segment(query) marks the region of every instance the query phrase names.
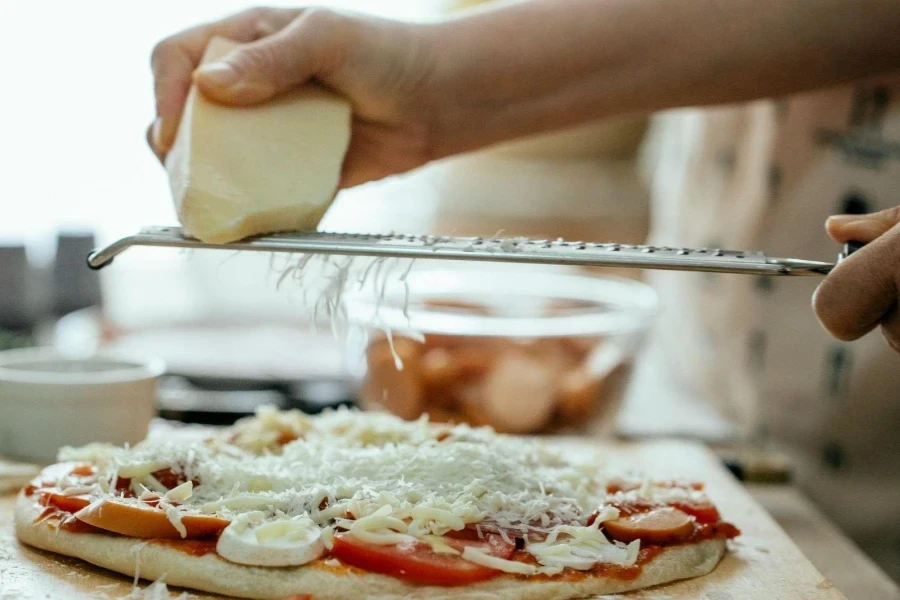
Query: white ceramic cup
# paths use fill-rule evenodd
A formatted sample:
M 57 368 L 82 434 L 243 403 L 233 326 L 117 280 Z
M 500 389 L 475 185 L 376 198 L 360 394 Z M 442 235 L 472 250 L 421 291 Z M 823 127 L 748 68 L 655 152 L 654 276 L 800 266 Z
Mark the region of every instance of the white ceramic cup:
M 67 358 L 47 347 L 0 352 L 0 455 L 16 459 L 40 463 L 53 463 L 60 447 L 84 445 L 95 442 L 106 442 L 119 445 L 137 443 L 145 438 L 150 424 L 156 413 L 157 383 L 164 370 L 163 361 L 156 359 L 138 359 L 112 354 L 101 353 L 85 358 Z

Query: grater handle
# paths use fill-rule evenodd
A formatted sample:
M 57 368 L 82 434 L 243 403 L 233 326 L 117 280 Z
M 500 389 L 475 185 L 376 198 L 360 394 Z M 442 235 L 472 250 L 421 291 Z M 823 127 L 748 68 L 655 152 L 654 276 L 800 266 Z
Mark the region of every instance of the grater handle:
M 866 245 L 861 242 L 854 241 L 850 241 L 844 244 L 843 250 L 838 259 L 838 264 Z

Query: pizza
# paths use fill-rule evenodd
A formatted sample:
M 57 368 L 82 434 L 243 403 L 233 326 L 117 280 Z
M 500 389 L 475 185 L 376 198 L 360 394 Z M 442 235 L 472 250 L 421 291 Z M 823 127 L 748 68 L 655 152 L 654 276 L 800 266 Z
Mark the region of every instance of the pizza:
M 574 456 L 535 439 L 501 435 L 488 428 L 406 421 L 386 414 L 343 409 L 312 416 L 267 407 L 231 426 L 190 441 L 152 439 L 130 448 L 96 445 L 60 450 L 59 463 L 48 467 L 18 494 L 15 520 L 17 537 L 31 546 L 73 557 L 137 578 L 164 580 L 172 585 L 245 598 L 331 600 L 420 598 L 560 600 L 623 592 L 707 574 L 717 566 L 739 529 L 724 521 L 699 482 L 650 480 L 626 471 L 614 471 L 602 456 Z

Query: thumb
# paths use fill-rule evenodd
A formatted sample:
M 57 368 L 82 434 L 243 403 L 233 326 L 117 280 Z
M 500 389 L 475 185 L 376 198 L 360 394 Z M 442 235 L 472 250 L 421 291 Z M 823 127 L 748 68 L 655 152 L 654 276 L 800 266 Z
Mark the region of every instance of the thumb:
M 867 244 L 882 236 L 900 222 L 900 206 L 878 212 L 864 215 L 842 215 L 830 217 L 826 223 L 826 230 L 831 238 L 840 243 L 844 243 L 853 241 Z
M 336 54 L 334 44 L 329 42 L 341 37 L 333 35 L 333 17 L 326 17 L 328 24 L 316 13 L 308 10 L 290 25 L 277 33 L 261 40 L 241 46 L 217 61 L 200 66 L 194 73 L 193 79 L 201 93 L 211 100 L 230 105 L 250 105 L 264 102 L 285 91 L 306 82 L 321 72 Z
M 890 317 L 896 310 L 900 284 L 900 207 L 866 215 L 840 216 L 829 219 L 827 226 L 830 235 L 838 242 L 859 241 L 867 245 L 842 262 L 821 282 L 814 296 L 814 308 L 822 324 L 837 338 L 846 341 L 854 340 L 866 334 L 881 322 L 887 326 L 886 331 L 900 352 L 900 327 L 897 317 Z

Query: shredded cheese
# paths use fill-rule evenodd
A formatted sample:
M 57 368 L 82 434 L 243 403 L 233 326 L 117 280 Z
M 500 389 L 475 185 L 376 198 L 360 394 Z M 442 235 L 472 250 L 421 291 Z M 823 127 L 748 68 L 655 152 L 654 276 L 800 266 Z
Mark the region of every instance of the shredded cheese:
M 151 474 L 146 474 L 141 477 L 135 477 L 132 483 L 132 489 L 139 487 L 160 494 L 165 494 L 169 490 Z
M 182 519 L 182 513 L 174 506 L 164 500 L 160 500 L 158 507 L 164 511 L 167 518 L 182 538 L 187 538 L 187 531 Z
M 349 530 L 354 537 L 366 542 L 379 545 L 392 545 L 407 541 L 416 541 L 414 537 L 406 534 L 408 527 L 403 520 L 390 516 L 393 512 L 390 505 L 384 505 L 372 514 L 350 521 L 342 519 L 337 522 Z
M 487 554 L 471 546 L 467 546 L 462 553 L 462 558 L 476 564 L 499 570 L 503 572 L 524 575 L 532 575 L 538 572 L 536 566 L 520 562 L 504 559 Z
M 135 570 L 133 582 L 133 588 L 137 587 L 140 580 L 141 560 L 141 553 L 148 544 L 148 542 L 142 542 L 135 544 L 130 548 L 130 552 L 135 556 Z
M 447 544 L 442 536 L 432 535 L 426 535 L 423 539 L 431 548 L 432 551 L 439 554 L 461 555 L 460 551 Z
M 60 462 L 89 462 L 100 465 L 107 463 L 115 453 L 117 449 L 114 445 L 105 443 L 94 443 L 79 447 L 65 446 L 57 452 L 57 457 Z
M 118 477 L 135 479 L 145 477 L 156 471 L 160 470 L 167 466 L 166 461 L 156 460 L 149 460 L 142 462 L 134 462 L 121 465 L 118 469 Z
M 366 259 L 362 257 L 307 254 L 288 262 L 280 271 L 275 265 L 274 254 L 270 260 L 270 269 L 279 275 L 276 285 L 278 290 L 289 277 L 303 292 L 302 300 L 312 314 L 312 322 L 316 327 L 323 320 L 330 324 L 334 337 L 345 341 L 347 332 L 347 316 L 343 301 L 344 296 L 351 284 L 358 283 L 360 292 L 368 286 L 367 292 L 373 295 L 375 308 L 369 328 L 384 330 L 397 370 L 403 370 L 403 363 L 394 347 L 392 330 L 384 325 L 379 317 L 379 313 L 386 296 L 389 284 L 395 277 L 403 287 L 403 298 L 402 313 L 409 321 L 409 305 L 410 293 L 408 277 L 415 263 L 415 259 L 403 259 L 392 257 L 378 257 Z M 369 262 L 360 268 L 360 263 L 365 260 Z M 414 338 L 417 332 L 409 332 Z M 311 304 L 310 298 L 316 299 Z M 354 277 L 355 270 L 359 274 Z
M 95 490 L 95 485 L 91 485 L 89 486 L 73 486 L 64 488 L 60 490 L 60 494 L 64 496 L 72 496 L 85 494 L 90 493 Z
M 165 493 L 164 497 L 168 502 L 183 503 L 191 497 L 193 485 L 192 481 L 186 481 Z
M 323 542 L 327 550 L 332 550 L 334 545 L 334 528 L 331 526 L 327 526 L 322 529 L 321 533 Z
M 548 567 L 557 567 L 587 570 L 599 562 L 631 566 L 636 561 L 640 542 L 636 540 L 628 546 L 611 543 L 600 530 L 601 522 L 618 518 L 619 512 L 615 508 L 605 507 L 592 525 L 587 527 L 569 526 L 562 526 L 553 530 L 545 541 L 526 544 L 526 550 L 534 556 L 541 565 Z
M 87 494 L 93 504 L 118 494 L 115 481 L 128 476 L 139 497 L 122 501 L 139 503 L 153 500 L 183 538 L 188 535 L 182 519 L 188 515 L 214 515 L 231 521 L 237 534 L 252 525 L 262 537 L 282 531 L 266 524 L 297 520 L 320 530 L 323 547 L 333 549 L 335 534 L 346 533 L 363 542 L 382 545 L 416 542 L 427 544 L 436 553 L 460 556 L 460 552 L 441 536 L 472 526 L 481 540 L 496 531 L 507 543 L 524 540 L 524 551 L 531 554 L 539 566 L 501 559 L 468 546 L 461 558 L 509 573 L 554 575 L 566 569 L 587 570 L 600 563 L 628 566 L 636 562 L 641 545 L 610 542 L 603 533 L 602 523 L 619 518 L 619 511 L 608 503 L 642 500 L 677 500 L 708 501 L 703 492 L 682 487 L 647 483 L 627 492 L 606 494 L 607 474 L 598 455 L 576 463 L 542 443 L 499 435 L 489 428 L 433 426 L 426 417 L 410 422 L 389 415 L 340 409 L 312 417 L 263 407 L 253 419 L 246 419 L 217 435 L 196 443 L 148 441 L 131 448 L 103 450 L 102 459 L 108 468 L 92 477 L 70 477 L 64 468 L 57 476 L 69 494 Z M 151 473 L 166 468 L 184 482 L 168 490 Z
M 300 288 L 304 290 L 303 302 L 308 305 L 310 296 L 315 298 L 312 308 L 316 318 L 321 314 L 328 319 L 341 316 L 339 312 L 343 295 L 354 280 L 362 291 L 367 285 L 373 291 L 382 295 L 392 276 L 403 263 L 400 258 L 380 257 L 370 258 L 321 254 L 305 254 L 295 258 L 289 257 L 285 266 L 279 269 L 275 264 L 275 256 L 270 257 L 270 269 L 279 275 L 275 288 L 279 290 L 288 277 Z M 409 260 L 398 278 L 400 282 L 404 282 L 415 260 Z

